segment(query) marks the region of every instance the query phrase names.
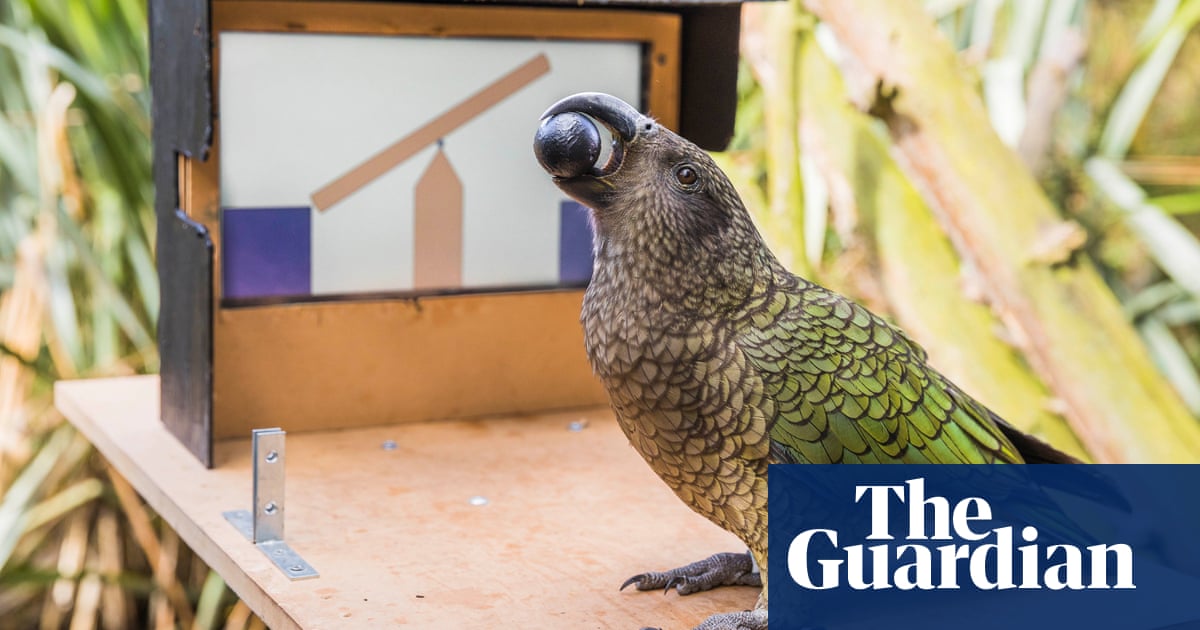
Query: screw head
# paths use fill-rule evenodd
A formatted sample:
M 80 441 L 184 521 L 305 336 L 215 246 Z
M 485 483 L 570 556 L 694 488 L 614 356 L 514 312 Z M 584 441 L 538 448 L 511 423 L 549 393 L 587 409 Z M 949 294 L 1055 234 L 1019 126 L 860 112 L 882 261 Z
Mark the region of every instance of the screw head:
M 389 439 L 382 442 L 382 449 L 385 451 L 392 451 L 397 449 L 397 443 L 393 440 Z
M 276 463 L 279 459 L 279 453 L 275 450 L 270 450 L 266 455 L 264 460 L 268 463 Z
M 264 513 L 268 515 L 274 515 L 278 510 L 278 506 L 275 502 L 271 501 L 266 504 L 263 509 Z
M 581 419 L 570 422 L 567 427 L 568 431 L 575 432 L 579 432 L 587 428 L 588 424 L 588 420 L 584 419 Z
M 289 571 L 294 572 L 299 572 L 303 571 L 304 567 L 301 565 L 293 565 L 289 567 Z
M 469 504 L 473 506 L 484 506 L 488 505 L 489 501 L 485 496 L 477 495 L 472 497 L 468 500 Z

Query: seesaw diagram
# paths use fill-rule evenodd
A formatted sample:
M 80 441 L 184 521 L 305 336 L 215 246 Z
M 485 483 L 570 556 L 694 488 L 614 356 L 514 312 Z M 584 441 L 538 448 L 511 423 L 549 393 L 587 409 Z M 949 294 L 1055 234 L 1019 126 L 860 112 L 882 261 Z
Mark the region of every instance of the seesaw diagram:
M 455 40 L 412 37 L 356 37 L 279 33 L 224 33 L 220 97 L 222 134 L 222 279 L 225 299 L 243 300 L 413 293 L 417 294 L 580 286 L 591 276 L 591 235 L 585 208 L 564 198 L 538 168 L 528 148 L 542 108 L 563 95 L 601 86 L 636 101 L 641 84 L 636 42 L 522 41 Z

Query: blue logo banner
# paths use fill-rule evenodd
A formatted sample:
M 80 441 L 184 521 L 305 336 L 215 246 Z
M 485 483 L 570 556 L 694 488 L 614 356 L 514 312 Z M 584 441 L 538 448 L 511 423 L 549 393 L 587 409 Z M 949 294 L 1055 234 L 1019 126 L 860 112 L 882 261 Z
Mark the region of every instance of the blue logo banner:
M 771 629 L 878 630 L 988 630 L 1085 628 L 1089 630 L 1200 630 L 1200 465 L 771 465 L 769 480 L 769 605 Z

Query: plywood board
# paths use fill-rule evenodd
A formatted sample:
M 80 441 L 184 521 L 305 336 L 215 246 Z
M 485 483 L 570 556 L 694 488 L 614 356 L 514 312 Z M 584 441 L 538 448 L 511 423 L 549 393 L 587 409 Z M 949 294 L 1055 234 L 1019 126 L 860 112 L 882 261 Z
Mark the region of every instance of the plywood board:
M 273 628 L 357 628 L 399 625 L 427 628 L 690 628 L 710 613 L 751 608 L 758 590 L 740 586 L 689 596 L 616 591 L 626 577 L 645 570 L 670 568 L 719 551 L 739 551 L 738 541 L 685 508 L 634 453 L 607 410 L 458 421 L 417 423 L 287 436 L 287 541 L 322 573 L 318 579 L 290 582 L 220 516 L 222 511 L 250 506 L 250 450 L 248 440 L 225 440 L 215 444 L 216 469 L 206 470 L 160 424 L 156 376 L 58 383 L 55 403 L 203 559 Z M 582 431 L 567 430 L 573 420 L 588 423 Z M 474 496 L 487 497 L 487 505 L 471 505 Z M 395 441 L 395 450 L 381 448 L 386 439 Z

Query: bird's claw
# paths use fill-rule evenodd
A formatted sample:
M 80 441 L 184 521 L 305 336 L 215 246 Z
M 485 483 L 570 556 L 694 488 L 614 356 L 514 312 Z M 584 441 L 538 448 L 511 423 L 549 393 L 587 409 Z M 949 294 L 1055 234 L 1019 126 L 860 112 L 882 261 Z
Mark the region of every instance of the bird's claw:
M 636 575 L 626 580 L 621 586 L 621 591 L 633 584 L 640 591 L 663 589 L 664 593 L 674 588 L 681 596 L 712 589 L 718 586 L 733 585 L 761 586 L 761 575 L 753 570 L 753 563 L 748 553 L 719 553 L 698 562 L 664 572 L 649 572 Z
M 644 582 L 648 583 L 653 580 L 654 573 L 644 573 L 642 574 L 634 575 L 623 582 L 618 590 L 622 591 L 629 586 L 636 583 L 638 590 L 649 590 L 655 587 L 648 586 L 643 588 L 642 583 Z M 640 630 L 655 630 L 651 629 L 644 628 Z
M 665 594 L 672 589 L 686 584 L 687 578 L 681 575 L 675 575 L 667 581 L 663 588 Z

